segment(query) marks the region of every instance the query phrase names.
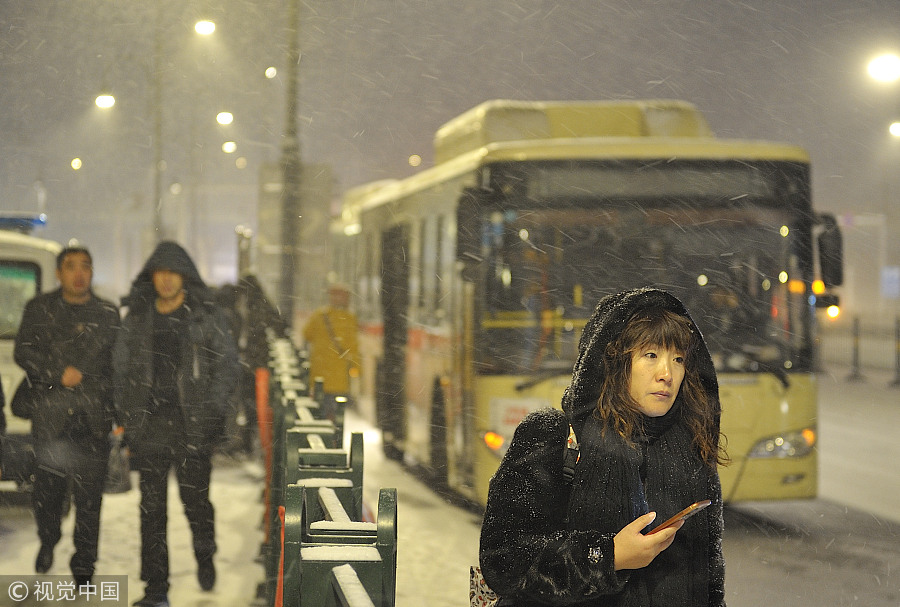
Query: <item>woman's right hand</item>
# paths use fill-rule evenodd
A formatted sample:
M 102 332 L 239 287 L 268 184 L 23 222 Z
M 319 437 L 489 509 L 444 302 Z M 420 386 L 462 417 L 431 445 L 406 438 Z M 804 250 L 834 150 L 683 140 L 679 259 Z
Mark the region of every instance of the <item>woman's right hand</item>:
M 623 528 L 614 538 L 614 548 L 615 570 L 632 569 L 638 569 L 646 566 L 661 552 L 670 546 L 674 539 L 675 535 L 684 523 L 683 520 L 661 531 L 651 535 L 645 535 L 641 532 L 656 518 L 656 512 L 651 512 L 636 519 L 631 523 Z

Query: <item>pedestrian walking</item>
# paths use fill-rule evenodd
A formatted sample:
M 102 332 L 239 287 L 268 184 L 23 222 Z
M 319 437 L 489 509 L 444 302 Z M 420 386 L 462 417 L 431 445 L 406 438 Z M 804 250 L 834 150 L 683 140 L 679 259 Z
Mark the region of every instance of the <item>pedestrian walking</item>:
M 70 561 L 70 567 L 78 587 L 91 583 L 97 558 L 101 505 L 110 447 L 109 439 L 114 421 L 111 352 L 120 326 L 120 317 L 115 305 L 96 296 L 92 290 L 93 266 L 89 250 L 79 246 L 70 246 L 58 254 L 56 274 L 60 286 L 57 290 L 36 296 L 26 304 L 14 348 L 14 360 L 25 370 L 27 413 L 31 418 L 35 457 L 32 503 L 41 545 L 35 563 L 36 573 L 46 573 L 52 568 L 55 547 L 61 538 L 61 519 L 71 492 L 75 504 L 74 553 Z
M 720 446 L 718 386 L 714 367 L 702 336 L 680 301 L 662 290 L 641 289 L 604 297 L 585 327 L 571 383 L 562 399 L 562 410 L 548 409 L 529 414 L 518 426 L 510 446 L 490 484 L 480 543 L 480 565 L 487 584 L 501 597 L 498 605 L 531 605 L 724 607 L 724 564 L 721 548 L 723 526 L 721 492 L 717 468 L 727 458 Z M 655 534 L 651 525 L 669 518 L 689 505 L 708 501 L 710 507 Z
M 309 350 L 310 376 L 311 382 L 321 378 L 323 382 L 323 400 L 322 404 L 324 417 L 335 421 L 337 428 L 343 428 L 343 415 L 346 405 L 351 399 L 351 375 L 359 375 L 359 355 L 357 341 L 358 322 L 356 317 L 348 308 L 350 293 L 349 288 L 342 284 L 336 283 L 329 286 L 328 291 L 329 304 L 312 313 L 304 328 L 303 337 Z
M 116 400 L 135 468 L 140 472 L 141 578 L 145 583 L 145 596 L 133 604 L 143 607 L 168 607 L 169 559 L 167 536 L 167 491 L 169 471 L 174 469 L 184 509 L 192 532 L 199 584 L 203 590 L 212 590 L 217 578 L 213 559 L 216 547 L 213 505 L 209 497 L 212 451 L 222 439 L 229 403 L 239 372 L 236 346 L 222 313 L 187 252 L 175 242 L 160 242 L 133 283 L 124 305 L 128 308 L 114 352 Z
M 289 327 L 266 294 L 256 276 L 250 273 L 241 277 L 236 285 L 226 285 L 219 289 L 217 300 L 225 312 L 229 326 L 237 344 L 241 369 L 240 376 L 234 398 L 234 414 L 229 417 L 229 443 L 225 449 L 230 452 L 237 450 L 249 456 L 253 453 L 258 431 L 256 392 L 257 371 L 268 367 L 269 349 L 267 332 L 271 331 L 275 338 L 287 337 Z

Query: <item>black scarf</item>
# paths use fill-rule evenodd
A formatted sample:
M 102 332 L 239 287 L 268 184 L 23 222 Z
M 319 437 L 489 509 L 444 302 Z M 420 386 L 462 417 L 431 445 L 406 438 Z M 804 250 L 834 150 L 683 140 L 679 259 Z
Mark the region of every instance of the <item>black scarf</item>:
M 569 527 L 573 530 L 596 530 L 614 534 L 638 517 L 652 510 L 657 513 L 656 523 L 662 522 L 693 502 L 709 498 L 709 472 L 696 455 L 689 432 L 680 421 L 680 408 L 676 405 L 665 416 L 645 419 L 644 436 L 637 443 L 629 445 L 612 430 L 602 431 L 600 418 L 594 414 L 586 420 L 580 441 L 581 457 L 576 468 L 569 508 Z M 673 544 L 644 569 L 633 571 L 624 591 L 602 605 L 641 606 L 699 606 L 705 604 L 708 584 L 708 526 L 706 517 L 699 516 L 689 520 L 679 531 Z

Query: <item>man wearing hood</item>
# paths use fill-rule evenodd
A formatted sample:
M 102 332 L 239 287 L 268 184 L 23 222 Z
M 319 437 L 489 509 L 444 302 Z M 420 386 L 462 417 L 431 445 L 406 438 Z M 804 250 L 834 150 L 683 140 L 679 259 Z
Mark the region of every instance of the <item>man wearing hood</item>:
M 584 328 L 570 386 L 563 395 L 562 410 L 549 409 L 536 412 L 523 419 L 490 485 L 481 536 L 480 562 L 485 580 L 499 596 L 501 606 L 558 605 L 636 607 L 724 607 L 724 562 L 721 549 L 722 503 L 717 466 L 728 459 L 720 446 L 718 385 L 712 361 L 701 334 L 680 301 L 665 291 L 646 288 L 604 297 Z M 691 504 L 706 500 L 712 505 L 693 517 L 652 535 L 645 531 Z M 577 459 L 565 457 L 577 441 Z
M 184 508 L 193 534 L 193 550 L 198 563 L 198 580 L 203 590 L 211 590 L 215 582 L 214 554 L 216 550 L 213 507 L 209 499 L 212 451 L 221 439 L 231 396 L 239 371 L 236 346 L 222 313 L 186 251 L 174 242 L 160 242 L 138 275 L 122 304 L 128 308 L 114 351 L 116 399 L 134 465 L 140 473 L 141 509 L 141 577 L 146 583 L 145 596 L 134 604 L 143 607 L 168 607 L 169 562 L 166 532 L 168 473 L 174 467 Z

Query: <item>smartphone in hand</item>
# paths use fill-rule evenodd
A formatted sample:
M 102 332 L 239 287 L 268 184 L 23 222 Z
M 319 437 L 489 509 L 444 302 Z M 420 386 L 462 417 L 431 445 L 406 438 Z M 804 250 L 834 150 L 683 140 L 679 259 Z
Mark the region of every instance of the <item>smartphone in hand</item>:
M 646 535 L 650 535 L 658 532 L 674 524 L 680 520 L 686 519 L 701 511 L 712 503 L 710 500 L 702 500 L 689 506 L 664 522 L 650 530 Z

